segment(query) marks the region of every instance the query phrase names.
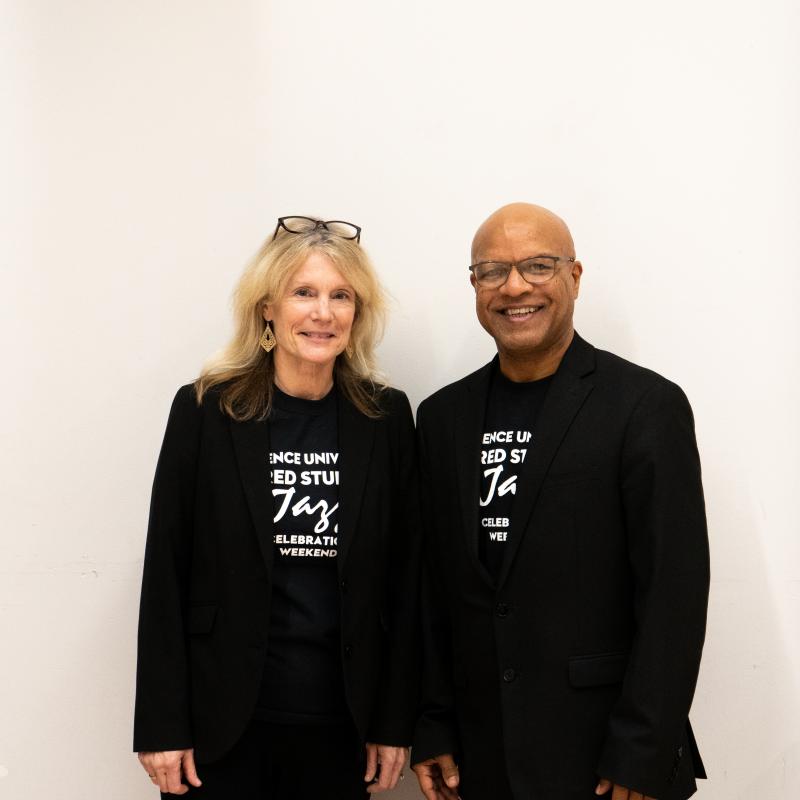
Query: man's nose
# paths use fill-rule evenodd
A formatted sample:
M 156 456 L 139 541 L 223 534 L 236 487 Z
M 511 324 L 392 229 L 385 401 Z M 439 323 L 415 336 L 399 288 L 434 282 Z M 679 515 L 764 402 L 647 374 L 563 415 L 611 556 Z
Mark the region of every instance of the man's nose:
M 513 265 L 505 283 L 500 287 L 500 291 L 511 296 L 517 296 L 527 292 L 531 289 L 531 285 L 522 276 L 515 265 Z

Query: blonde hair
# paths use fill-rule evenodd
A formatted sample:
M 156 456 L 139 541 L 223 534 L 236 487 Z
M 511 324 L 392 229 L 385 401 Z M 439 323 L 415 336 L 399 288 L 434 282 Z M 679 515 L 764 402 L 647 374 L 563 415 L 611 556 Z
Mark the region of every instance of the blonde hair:
M 348 344 L 353 355 L 338 354 L 334 366 L 334 377 L 339 390 L 361 413 L 374 418 L 381 415 L 377 397 L 385 386 L 377 371 L 375 348 L 383 333 L 386 305 L 384 294 L 372 265 L 365 251 L 355 241 L 344 239 L 321 227 L 303 234 L 281 233 L 275 240 L 267 240 L 244 272 L 235 290 L 233 301 L 236 330 L 232 339 L 222 351 L 207 362 L 194 385 L 199 404 L 210 389 L 219 387 L 220 409 L 237 421 L 266 418 L 271 411 L 274 383 L 274 351 L 268 354 L 259 344 L 265 328 L 263 306 L 281 299 L 294 272 L 313 253 L 322 253 L 330 259 L 356 292 L 356 310 Z

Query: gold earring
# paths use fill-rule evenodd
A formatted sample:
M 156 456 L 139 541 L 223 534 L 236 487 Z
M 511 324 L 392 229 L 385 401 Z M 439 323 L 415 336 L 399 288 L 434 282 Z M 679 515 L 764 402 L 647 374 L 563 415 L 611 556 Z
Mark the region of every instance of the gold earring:
M 277 343 L 269 322 L 268 321 L 259 343 L 262 348 L 268 353 L 273 350 Z
M 346 345 L 345 352 L 348 358 L 352 358 L 354 354 L 354 350 L 352 344 L 349 343 Z

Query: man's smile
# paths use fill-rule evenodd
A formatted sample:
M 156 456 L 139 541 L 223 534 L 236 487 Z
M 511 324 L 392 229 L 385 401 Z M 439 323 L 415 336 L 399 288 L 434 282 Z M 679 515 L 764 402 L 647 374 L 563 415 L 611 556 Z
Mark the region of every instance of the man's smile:
M 529 319 L 535 314 L 545 308 L 544 304 L 528 304 L 530 305 L 509 307 L 496 310 L 499 314 L 514 322 L 522 322 Z

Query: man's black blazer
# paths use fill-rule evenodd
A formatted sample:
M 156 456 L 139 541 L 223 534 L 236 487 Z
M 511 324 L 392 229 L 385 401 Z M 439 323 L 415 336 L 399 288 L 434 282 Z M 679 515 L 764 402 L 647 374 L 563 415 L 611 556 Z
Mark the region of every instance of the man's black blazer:
M 695 777 L 705 777 L 688 720 L 704 640 L 709 572 L 708 544 L 699 462 L 690 405 L 680 388 L 658 375 L 590 346 L 576 334 L 551 384 L 534 429 L 534 441 L 517 484 L 507 556 L 498 585 L 493 584 L 477 555 L 480 439 L 494 362 L 436 393 L 420 406 L 418 417 L 427 567 L 424 612 L 423 714 L 415 735 L 413 762 L 451 751 L 459 755 L 464 800 L 491 799 L 497 776 L 487 773 L 482 753 L 502 742 L 510 785 L 517 800 L 590 800 L 599 775 L 660 800 L 680 800 L 695 792 Z
M 195 748 L 195 756 L 201 763 L 216 760 L 232 747 L 251 718 L 256 705 L 267 646 L 271 590 L 273 505 L 269 475 L 269 424 L 264 422 L 237 423 L 220 411 L 217 392 L 211 391 L 198 407 L 192 385 L 181 387 L 173 402 L 153 486 L 141 597 L 134 741 L 136 752 Z M 338 572 L 340 581 L 341 647 L 348 704 L 362 739 L 384 744 L 408 745 L 412 736 L 417 686 L 417 586 L 418 524 L 412 518 L 416 493 L 413 488 L 415 465 L 413 417 L 406 396 L 389 388 L 379 396 L 385 414 L 376 420 L 365 417 L 340 394 L 338 417 L 340 459 Z

